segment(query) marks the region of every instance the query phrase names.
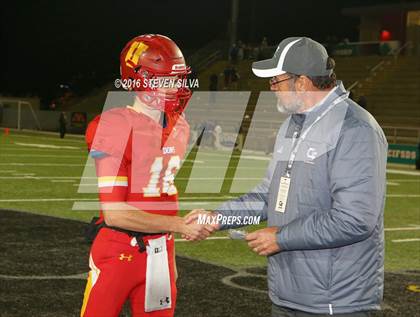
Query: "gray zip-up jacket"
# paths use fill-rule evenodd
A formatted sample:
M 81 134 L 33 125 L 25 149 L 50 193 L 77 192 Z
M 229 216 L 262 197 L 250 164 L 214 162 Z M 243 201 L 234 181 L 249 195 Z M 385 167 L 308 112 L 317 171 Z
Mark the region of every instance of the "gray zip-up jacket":
M 350 99 L 343 98 L 314 125 L 300 145 L 291 172 L 291 183 L 284 213 L 275 211 L 280 179 L 285 173 L 293 143 L 298 144 L 292 137 L 295 131 L 301 131 L 300 135 L 338 98 L 346 93 L 343 86 L 339 84 L 320 105 L 305 115 L 303 127 L 297 115 L 287 118 L 279 130 L 273 155 L 265 178 L 253 191 L 237 199 L 224 203 L 216 211 L 227 216 L 259 215 L 268 221 L 268 226 L 278 226 L 277 240 L 282 251 L 268 257 L 268 276 L 269 296 L 274 304 L 311 313 L 326 314 L 345 313 L 379 309 L 383 294 L 384 270 L 384 234 L 383 219 L 386 183 L 387 142 L 382 130 L 372 116 Z

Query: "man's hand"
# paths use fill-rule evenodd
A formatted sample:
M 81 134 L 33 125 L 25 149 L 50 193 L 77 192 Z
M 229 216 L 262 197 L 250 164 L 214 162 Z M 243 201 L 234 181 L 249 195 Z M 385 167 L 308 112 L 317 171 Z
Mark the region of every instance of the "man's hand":
M 214 230 L 214 228 L 213 227 L 209 225 L 199 224 L 195 222 L 187 223 L 186 224 L 185 219 L 181 218 L 180 228 L 177 232 L 181 233 L 182 237 L 188 240 L 195 241 L 203 240 L 207 238 Z
M 203 209 L 194 209 L 184 217 L 186 223 L 188 224 L 197 222 L 199 217 L 201 216 L 205 218 L 204 220 L 209 223 L 210 226 L 214 228 L 213 231 L 219 230 L 220 228 L 220 224 L 218 224 L 216 220 L 217 218 L 217 213 L 209 211 L 207 211 Z
M 204 229 L 206 234 L 208 233 L 208 234 L 205 238 L 209 235 L 215 231 L 219 229 L 220 226 L 214 221 L 216 216 L 213 212 L 207 211 L 203 209 L 196 209 L 187 214 L 184 218 L 185 224 L 189 226 L 200 226 Z M 210 224 L 198 224 L 198 218 L 201 216 L 210 217 L 208 222 L 210 222 Z M 186 234 L 183 234 L 182 237 L 188 240 L 203 240 L 201 239 L 196 239 L 190 235 Z
M 248 241 L 248 245 L 252 250 L 258 254 L 263 256 L 267 256 L 281 251 L 280 247 L 276 240 L 276 234 L 280 228 L 277 227 L 270 227 L 255 231 L 246 235 L 245 240 Z

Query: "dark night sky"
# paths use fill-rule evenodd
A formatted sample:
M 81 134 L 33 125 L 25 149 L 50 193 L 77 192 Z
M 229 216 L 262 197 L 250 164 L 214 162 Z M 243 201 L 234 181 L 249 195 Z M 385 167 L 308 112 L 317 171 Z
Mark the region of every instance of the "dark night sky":
M 195 1 L 191 0 L 182 1 L 164 0 L 156 1 L 96 0 L 52 1 L 30 0 L 13 1 L 9 0 L 1 12 L 1 29 L 0 94 L 27 95 L 31 93 L 49 99 L 57 85 L 62 82 L 79 83 L 89 81 L 99 86 L 118 75 L 118 62 L 120 50 L 128 40 L 137 35 L 147 33 L 160 33 L 171 37 L 182 49 L 195 50 L 213 39 L 225 36 L 230 12 L 230 0 Z M 358 19 L 341 16 L 340 12 L 343 7 L 398 1 L 351 0 L 295 1 L 265 0 L 240 0 L 238 39 L 248 42 L 259 42 L 263 36 L 267 36 L 271 44 L 276 44 L 285 36 L 300 35 L 310 36 L 322 42 L 328 34 L 335 35 L 339 38 L 347 37 L 357 41 Z

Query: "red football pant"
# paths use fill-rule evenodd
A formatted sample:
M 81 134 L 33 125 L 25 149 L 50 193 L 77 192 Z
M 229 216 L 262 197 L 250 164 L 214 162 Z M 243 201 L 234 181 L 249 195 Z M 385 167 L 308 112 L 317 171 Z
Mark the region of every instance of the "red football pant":
M 107 228 L 102 228 L 95 240 L 92 246 L 90 256 L 90 269 L 81 312 L 81 317 L 118 317 L 123 305 L 128 298 L 131 306 L 132 317 L 173 317 L 175 308 L 177 291 L 175 281 L 174 246 L 174 240 L 173 235 L 166 235 L 172 302 L 171 308 L 147 313 L 144 310 L 146 273 L 147 255 L 146 251 L 140 253 L 138 247 L 130 245 L 132 238 L 124 233 Z M 148 236 L 143 238 L 147 246 L 147 240 L 161 237 L 159 236 Z

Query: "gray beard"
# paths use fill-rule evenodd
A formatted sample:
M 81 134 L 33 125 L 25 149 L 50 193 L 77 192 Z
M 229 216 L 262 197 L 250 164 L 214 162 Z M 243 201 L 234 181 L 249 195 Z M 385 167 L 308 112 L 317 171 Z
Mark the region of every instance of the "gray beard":
M 289 114 L 289 115 L 297 113 L 302 109 L 304 105 L 302 101 L 296 98 L 294 102 L 289 104 L 282 104 L 278 99 L 277 104 L 277 109 L 280 113 Z

